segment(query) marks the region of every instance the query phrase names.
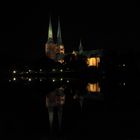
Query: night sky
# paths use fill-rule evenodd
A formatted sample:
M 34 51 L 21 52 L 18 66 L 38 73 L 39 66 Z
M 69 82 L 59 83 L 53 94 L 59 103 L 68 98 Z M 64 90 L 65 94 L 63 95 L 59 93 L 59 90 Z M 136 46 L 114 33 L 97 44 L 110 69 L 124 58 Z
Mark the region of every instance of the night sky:
M 65 46 L 66 51 L 71 51 L 74 49 L 78 49 L 79 41 L 81 38 L 83 43 L 84 49 L 89 50 L 97 48 L 111 49 L 124 52 L 130 51 L 131 49 L 135 50 L 139 50 L 136 44 L 136 39 L 137 23 L 136 19 L 138 11 L 135 1 L 132 3 L 118 3 L 116 2 L 112 3 L 108 2 L 104 2 L 99 1 L 98 3 L 82 2 L 78 4 L 74 2 L 63 2 L 48 1 L 44 2 L 38 2 L 30 3 L 20 2 L 16 3 L 12 2 L 8 3 L 9 2 L 2 3 L 0 6 L 0 16 L 1 20 L 0 25 L 0 37 L 1 46 L 0 56 L 2 61 L 7 59 L 18 59 L 33 60 L 41 57 L 44 53 L 44 45 L 47 41 L 48 23 L 50 14 L 52 18 L 52 22 L 54 30 L 54 34 L 56 34 L 57 26 L 57 20 L 59 15 L 61 21 L 62 35 L 63 42 Z

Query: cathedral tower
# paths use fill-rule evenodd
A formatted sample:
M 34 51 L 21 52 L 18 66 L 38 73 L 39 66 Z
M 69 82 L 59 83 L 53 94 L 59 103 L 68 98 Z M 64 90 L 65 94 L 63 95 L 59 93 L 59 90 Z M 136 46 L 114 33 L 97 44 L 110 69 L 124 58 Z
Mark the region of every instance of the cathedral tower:
M 65 52 L 64 46 L 62 42 L 61 30 L 60 21 L 61 20 L 58 20 L 58 24 L 57 35 L 57 45 L 59 49 L 59 53 L 62 54 L 66 53 Z
M 56 49 L 57 49 L 56 45 L 53 40 L 53 33 L 52 28 L 51 17 L 49 21 L 48 35 L 48 39 L 45 45 L 45 52 L 47 57 L 54 60 L 56 59 Z
M 52 28 L 51 17 L 49 21 L 48 36 L 48 39 L 47 43 L 50 44 L 48 43 L 53 43 L 53 33 Z

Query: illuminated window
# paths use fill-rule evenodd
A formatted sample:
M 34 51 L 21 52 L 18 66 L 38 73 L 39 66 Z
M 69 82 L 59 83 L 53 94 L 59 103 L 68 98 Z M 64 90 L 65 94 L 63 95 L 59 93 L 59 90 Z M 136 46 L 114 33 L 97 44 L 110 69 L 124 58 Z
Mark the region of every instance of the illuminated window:
M 94 92 L 99 93 L 100 92 L 100 88 L 99 83 L 88 83 L 87 88 L 88 92 L 92 93 L 96 93 Z
M 89 67 L 92 66 L 98 67 L 100 62 L 100 57 L 92 57 L 87 59 L 87 63 Z
M 88 58 L 87 61 L 88 66 L 97 66 L 96 58 L 94 57 L 92 58 Z

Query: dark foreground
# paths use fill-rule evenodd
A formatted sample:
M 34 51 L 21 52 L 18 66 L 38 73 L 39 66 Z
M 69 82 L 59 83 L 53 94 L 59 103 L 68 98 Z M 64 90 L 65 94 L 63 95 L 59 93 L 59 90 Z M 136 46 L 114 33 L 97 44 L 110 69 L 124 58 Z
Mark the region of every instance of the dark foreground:
M 99 139 L 139 139 L 139 128 L 140 124 L 139 115 L 139 95 L 135 91 L 136 83 L 131 83 L 127 77 L 117 76 L 102 76 L 104 77 L 95 80 L 92 77 L 86 80 L 82 79 L 61 79 L 55 83 L 57 81 L 30 81 L 24 82 L 18 81 L 8 82 L 1 83 L 1 121 L 0 125 L 1 129 L 2 139 L 16 139 L 20 140 L 31 139 L 37 140 L 58 139 L 80 139 L 78 138 L 90 139 L 90 138 L 98 140 Z M 57 115 L 54 115 L 54 108 L 57 108 Z M 95 83 L 98 83 L 100 87 L 100 90 Z M 57 116 L 57 120 L 53 121 L 56 116 Z M 90 85 L 91 83 L 91 87 L 87 87 Z

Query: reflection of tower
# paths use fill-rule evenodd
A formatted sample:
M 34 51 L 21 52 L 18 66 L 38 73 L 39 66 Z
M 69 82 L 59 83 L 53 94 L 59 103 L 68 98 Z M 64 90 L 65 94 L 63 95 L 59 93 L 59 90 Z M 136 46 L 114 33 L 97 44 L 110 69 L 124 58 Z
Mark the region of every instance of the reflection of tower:
M 49 93 L 46 97 L 46 107 L 48 108 L 49 118 L 50 125 L 51 129 L 56 129 L 57 126 L 57 129 L 61 129 L 62 119 L 63 110 L 63 106 L 65 103 L 65 98 L 64 89 L 61 87 Z M 56 128 L 53 128 L 54 127 Z
M 81 40 L 80 41 L 79 48 L 79 52 L 80 54 L 83 53 L 83 48 Z
M 65 52 L 64 46 L 62 42 L 61 30 L 60 21 L 59 19 L 58 24 L 57 36 L 57 40 L 58 52 L 59 56 L 58 61 L 62 63 L 64 62 L 63 58 L 62 58 Z
M 81 95 L 79 101 L 81 109 L 81 111 L 83 107 L 84 97 L 82 96 Z
M 51 59 L 55 60 L 56 56 L 56 49 L 57 49 L 56 45 L 53 40 L 53 33 L 52 28 L 51 17 L 49 21 L 48 35 L 48 39 L 46 44 L 45 45 L 45 52 L 47 57 Z

